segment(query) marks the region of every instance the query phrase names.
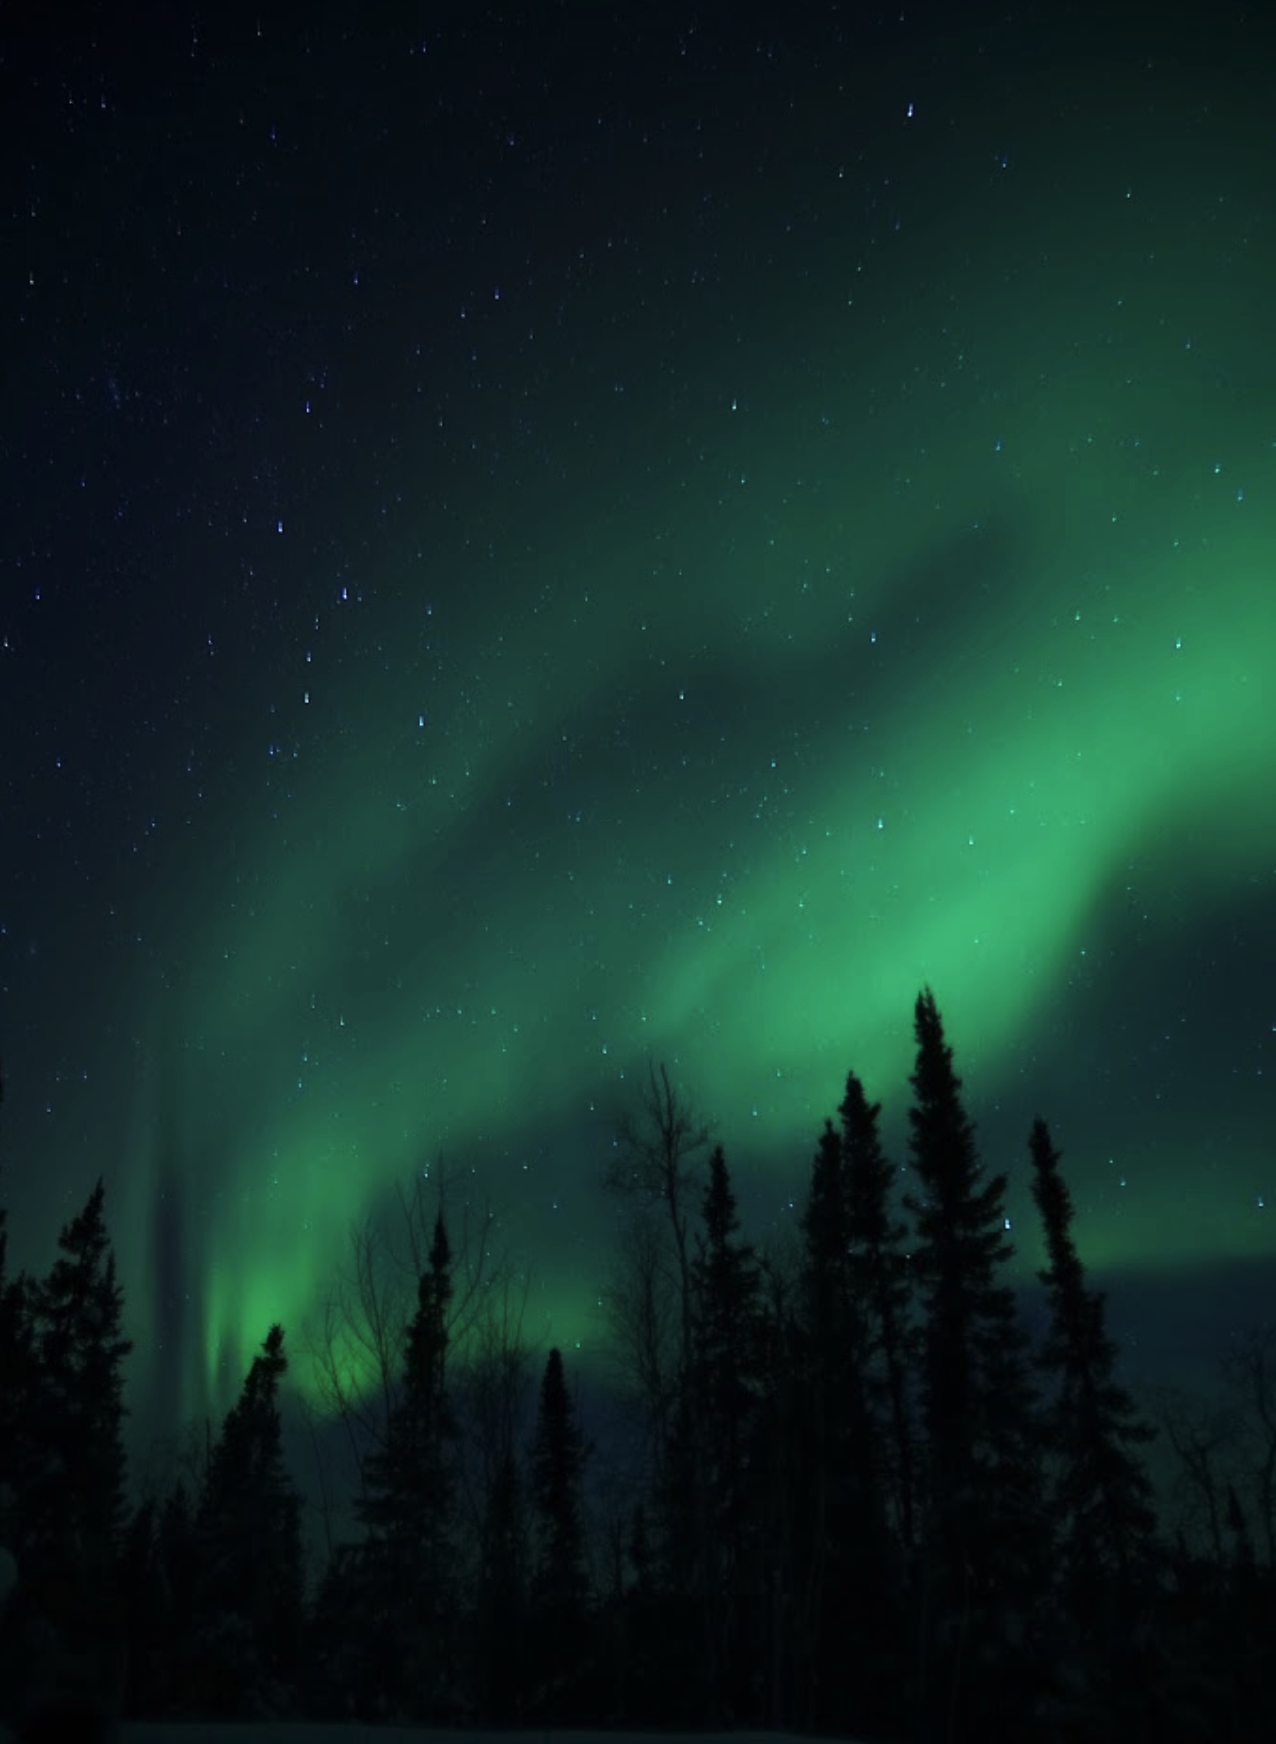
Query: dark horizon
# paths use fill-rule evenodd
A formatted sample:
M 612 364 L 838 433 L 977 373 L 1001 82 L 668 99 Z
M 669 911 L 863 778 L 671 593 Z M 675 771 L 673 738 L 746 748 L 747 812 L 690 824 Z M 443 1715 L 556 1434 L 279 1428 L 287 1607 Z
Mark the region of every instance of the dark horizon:
M 1191 1268 L 1145 1266 L 1116 1277 L 1092 1267 L 1082 1246 L 1088 1285 L 1104 1294 L 1108 1329 L 1118 1347 L 1117 1371 L 1147 1418 L 1160 1426 L 1167 1411 L 1182 1423 L 1225 1405 L 1225 1363 L 1248 1339 L 1269 1329 L 1276 1292 L 1276 1259 L 1204 1264 Z M 135 1349 L 124 1362 L 129 1505 L 166 1491 L 192 1452 L 192 1439 L 216 1434 L 241 1390 L 246 1370 L 235 1370 L 230 1352 L 223 1355 L 216 1386 L 201 1407 L 178 1417 L 173 1411 L 173 1354 L 181 1348 L 181 1313 L 160 1314 L 157 1287 L 155 1317 L 173 1321 L 162 1363 L 154 1365 L 150 1395 L 141 1389 L 148 1368 Z M 280 1391 L 289 1468 L 307 1501 L 307 1542 L 316 1572 L 322 1563 L 320 1490 L 331 1483 L 340 1519 L 350 1526 L 349 1451 L 341 1418 L 317 1405 L 312 1346 L 323 1325 L 317 1302 L 313 1313 L 287 1329 L 290 1369 Z M 609 1482 L 634 1453 L 624 1439 L 634 1401 L 628 1398 L 602 1311 L 597 1312 L 587 1340 L 563 1347 L 586 1426 L 595 1434 L 599 1470 Z M 780 1219 L 775 1217 L 757 1173 L 732 1163 L 746 1239 L 778 1265 L 792 1264 L 800 1245 L 800 1218 L 810 1186 L 810 1156 Z M 536 1366 L 556 1343 L 551 1320 L 539 1314 L 545 1283 L 521 1264 L 516 1251 L 491 1246 L 492 1275 L 527 1291 L 518 1334 L 527 1351 L 526 1404 L 530 1409 Z M 1015 1258 L 1011 1270 L 1022 1321 L 1035 1346 L 1044 1334 L 1047 1298 L 1036 1271 L 1044 1259 L 1039 1214 L 1028 1204 L 1024 1222 L 1012 1217 Z M 1181 1464 L 1163 1431 L 1146 1455 L 1167 1531 L 1181 1520 Z M 398 1201 L 382 1204 L 377 1228 L 401 1253 L 404 1233 Z M 620 1205 L 609 1199 L 613 1217 L 611 1247 L 596 1247 L 594 1261 L 600 1291 L 619 1236 Z M 134 1307 L 134 1281 L 121 1273 L 124 1334 L 134 1336 L 144 1315 Z M 6 1207 L 10 1181 L 0 1129 L 0 1207 Z M 10 1278 L 23 1267 L 14 1264 L 16 1226 L 10 1214 L 7 1227 Z M 1023 1181 L 1011 1183 L 1008 1203 L 1027 1194 Z M 108 1182 L 106 1222 L 117 1251 Z M 52 1251 L 43 1264 L 27 1268 L 34 1279 L 46 1274 Z M 900 1193 L 907 1190 L 911 1172 L 900 1164 Z M 349 1248 L 340 1261 L 347 1273 L 354 1256 Z M 170 1251 L 160 1239 L 155 1248 L 157 1261 Z M 472 1352 L 456 1352 L 463 1373 Z M 505 1222 L 493 1204 L 497 1236 Z M 480 1176 L 473 1205 L 483 1200 Z M 428 1190 L 421 1204 L 439 1204 Z
M 1192 1744 L 1208 1729 L 1262 1737 L 1271 1702 L 1245 1679 L 1276 1597 L 1276 1521 L 1270 1484 L 1276 1333 L 1269 1323 L 1237 1334 L 1215 1401 L 1128 1389 L 1110 1311 L 1076 1247 L 1076 1208 L 1057 1142 L 1041 1117 L 1030 1130 L 1031 1194 L 1045 1251 L 1034 1297 L 1015 1289 L 1008 1179 L 984 1164 L 934 991 L 916 999 L 905 1180 L 885 1152 L 880 1108 L 853 1072 L 815 1150 L 789 1242 L 767 1255 L 750 1242 L 722 1143 L 664 1066 L 651 1068 L 635 1107 L 620 1116 L 606 1187 L 620 1214 L 601 1305 L 619 1386 L 588 1401 L 576 1355 L 529 1339 L 518 1276 L 448 1198 L 419 1184 L 387 1244 L 366 1228 L 331 1329 L 328 1412 L 289 1413 L 283 1389 L 293 1360 L 284 1326 L 271 1324 L 224 1419 L 152 1452 L 129 1497 L 123 1427 L 124 1304 L 99 1180 L 44 1279 L 0 1271 L 0 1548 L 16 1579 L 0 1600 L 0 1714 L 25 1744 L 130 1719 L 306 1718 L 461 1724 L 799 1728 L 830 1736 L 1094 1739 L 1096 1726 Z

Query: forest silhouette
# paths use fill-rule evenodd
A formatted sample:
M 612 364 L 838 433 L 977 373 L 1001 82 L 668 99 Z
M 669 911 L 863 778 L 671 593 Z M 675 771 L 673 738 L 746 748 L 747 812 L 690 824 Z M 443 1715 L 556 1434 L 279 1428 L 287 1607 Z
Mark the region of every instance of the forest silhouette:
M 284 1454 L 289 1358 L 283 1327 L 270 1326 L 223 1424 L 192 1431 L 181 1471 L 130 1496 L 124 1438 L 127 1338 L 102 1181 L 62 1232 L 48 1276 L 9 1275 L 0 1207 L 0 1551 L 12 1585 L 0 1617 L 0 1719 L 19 1737 L 102 1734 L 115 1719 L 304 1719 L 533 1727 L 782 1729 L 891 1741 L 1187 1741 L 1276 1737 L 1276 1692 L 1263 1668 L 1276 1625 L 1276 1341 L 1259 1331 L 1235 1345 L 1223 1414 L 1167 1413 L 1155 1427 L 1118 1376 L 1119 1350 L 1076 1244 L 1066 1171 L 1043 1118 L 1025 1136 L 1045 1254 L 1029 1316 L 1013 1273 L 1005 1178 L 984 1168 L 934 996 L 916 999 L 906 1167 L 886 1155 L 875 1104 L 855 1074 L 815 1143 L 797 1236 L 788 1250 L 763 1253 L 742 1230 L 726 1151 L 665 1068 L 653 1066 L 604 1163 L 618 1229 L 600 1291 L 624 1434 L 597 1446 L 560 1349 L 540 1355 L 522 1333 L 527 1282 L 490 1261 L 489 1228 L 450 1227 L 447 1200 L 402 1196 L 406 1250 L 396 1259 L 370 1225 L 353 1233 L 350 1265 L 327 1297 L 306 1349 L 323 1403 L 306 1421 L 339 1431 L 353 1506 L 343 1515 L 328 1476 L 309 1511 Z M 1160 1434 L 1177 1462 L 1177 1507 L 1153 1489 L 1145 1458 Z

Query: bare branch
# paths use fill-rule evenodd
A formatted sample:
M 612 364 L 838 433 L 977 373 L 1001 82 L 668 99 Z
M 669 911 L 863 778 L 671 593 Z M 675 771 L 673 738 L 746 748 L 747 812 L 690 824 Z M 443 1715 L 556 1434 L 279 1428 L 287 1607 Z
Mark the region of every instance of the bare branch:
M 1267 1567 L 1276 1569 L 1276 1329 L 1261 1325 L 1241 1333 L 1221 1361 L 1224 1382 L 1237 1418 L 1237 1436 L 1240 1464 L 1238 1488 L 1248 1501 L 1247 1513 L 1255 1517 Z
M 520 1424 L 527 1404 L 532 1347 L 525 1341 L 523 1331 L 531 1281 L 528 1275 L 505 1270 L 480 1299 L 466 1338 L 465 1359 L 457 1378 L 458 1414 L 467 1432 L 467 1458 L 462 1489 L 475 1535 L 482 1531 L 495 1482 L 505 1456 L 516 1448 Z
M 416 1307 L 418 1282 L 427 1265 L 435 1218 L 441 1209 L 447 1217 L 459 1200 L 460 1215 L 449 1218 L 454 1287 L 448 1323 L 449 1344 L 456 1354 L 463 1354 L 473 1329 L 486 1308 L 489 1290 L 501 1269 L 493 1260 L 492 1238 L 496 1219 L 488 1199 L 474 1200 L 468 1179 L 463 1185 L 440 1167 L 431 1181 L 425 1169 L 414 1176 L 410 1186 L 396 1185 L 397 1218 L 368 1219 L 350 1226 L 348 1259 L 336 1272 L 320 1306 L 318 1323 L 305 1328 L 303 1349 L 310 1359 L 314 1388 L 325 1414 L 341 1422 L 354 1475 L 361 1489 L 368 1457 L 384 1445 L 386 1427 L 399 1392 L 406 1328 Z
M 600 1295 L 608 1351 L 623 1383 L 643 1404 L 651 1440 L 650 1452 L 657 1475 L 661 1472 L 675 1394 L 679 1347 L 677 1296 L 678 1280 L 666 1233 L 654 1207 L 639 1205 L 625 1218 Z
M 658 1069 L 649 1060 L 647 1078 L 637 1111 L 623 1111 L 618 1121 L 616 1148 L 605 1172 L 604 1183 L 609 1191 L 631 1197 L 641 1206 L 663 1206 L 668 1222 L 676 1263 L 684 1373 L 690 1370 L 692 1343 L 692 1299 L 688 1201 L 694 1160 L 711 1145 L 712 1129 L 673 1084 L 663 1063 Z
M 1178 1494 L 1184 1508 L 1184 1524 L 1195 1533 L 1204 1533 L 1214 1560 L 1221 1563 L 1225 1560 L 1224 1541 L 1228 1456 L 1235 1447 L 1237 1428 L 1234 1414 L 1216 1409 L 1206 1412 L 1179 1393 L 1163 1390 L 1158 1415 L 1168 1441 L 1179 1462 Z

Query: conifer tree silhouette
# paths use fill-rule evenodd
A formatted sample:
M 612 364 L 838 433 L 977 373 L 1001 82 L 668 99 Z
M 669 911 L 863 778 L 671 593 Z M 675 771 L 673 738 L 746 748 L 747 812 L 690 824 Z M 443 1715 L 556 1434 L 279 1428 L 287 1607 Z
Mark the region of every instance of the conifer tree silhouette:
M 860 1305 L 865 1383 L 872 1404 L 883 1419 L 884 1440 L 890 1451 L 886 1466 L 898 1534 L 905 1548 L 912 1546 L 914 1535 L 915 1448 L 909 1388 L 909 1370 L 916 1342 L 911 1321 L 911 1278 L 907 1252 L 907 1226 L 892 1203 L 897 1173 L 883 1149 L 879 1131 L 881 1103 L 869 1103 L 860 1079 L 852 1071 L 840 1109 L 847 1244 L 854 1259 L 855 1285 Z
M 302 1620 L 303 1574 L 300 1499 L 284 1462 L 278 1393 L 288 1366 L 282 1326 L 272 1326 L 212 1449 L 196 1521 L 200 1566 L 196 1619 L 197 1680 L 212 1711 L 223 1717 L 264 1717 L 277 1711 L 296 1672 Z
M 452 1699 L 452 1646 L 457 1621 L 455 1422 L 447 1389 L 448 1311 L 453 1289 L 451 1249 L 442 1208 L 437 1214 L 427 1263 L 418 1280 L 416 1310 L 406 1329 L 402 1385 L 389 1413 L 383 1447 L 368 1460 L 358 1512 L 367 1533 L 361 1550 L 359 1579 L 369 1611 L 376 1675 L 393 1710 L 410 1719 L 440 1717 Z
M 983 1172 L 934 996 L 925 988 L 915 1006 L 916 1065 L 911 1078 L 910 1145 L 916 1188 L 904 1200 L 917 1225 L 916 1265 L 923 1313 L 922 1399 L 926 1437 L 926 1543 L 919 1595 L 922 1619 L 918 1690 L 930 1723 L 962 1737 L 1026 1700 L 1028 1615 L 1040 1588 L 1048 1555 L 1048 1524 L 1041 1506 L 1041 1438 L 1026 1358 L 1026 1338 L 1005 1269 L 1013 1251 L 1005 1211 L 1006 1177 Z
M 123 1294 L 117 1282 L 114 1253 L 106 1227 L 104 1182 L 99 1178 L 82 1211 L 64 1226 L 58 1237 L 58 1255 L 47 1277 L 30 1291 L 31 1351 L 36 1368 L 30 1391 L 30 1432 L 41 1457 L 28 1476 L 22 1499 L 30 1564 L 24 1577 L 43 1589 L 43 1604 L 54 1616 L 78 1594 L 91 1605 L 106 1603 L 113 1586 L 124 1521 L 126 1464 L 123 1440 L 123 1361 L 133 1346 L 122 1334 Z
M 588 1451 L 566 1383 L 561 1351 L 557 1347 L 550 1349 L 542 1380 L 530 1459 L 530 1490 L 535 1538 L 535 1552 L 531 1582 L 535 1651 L 532 1675 L 539 1688 L 538 1718 L 561 1721 L 574 1716 L 570 1679 L 581 1658 L 587 1594 L 582 1486 Z
M 716 1698 L 725 1711 L 736 1712 L 755 1669 L 745 1645 L 759 1640 L 760 1621 L 756 1613 L 762 1568 L 754 1524 L 759 1504 L 756 1451 L 762 1388 L 763 1333 L 760 1270 L 753 1246 L 743 1239 L 730 1174 L 722 1146 L 716 1145 L 709 1159 L 709 1175 L 700 1206 L 703 1229 L 691 1270 L 694 1316 L 692 1388 L 699 1402 L 699 1431 L 703 1441 L 700 1465 L 705 1486 L 704 1505 L 698 1514 L 705 1540 L 702 1549 L 711 1618 L 718 1637 L 713 1657 L 722 1686 Z
M 1046 1122 L 1038 1117 L 1031 1128 L 1032 1190 L 1044 1227 L 1048 1264 L 1038 1275 L 1047 1292 L 1050 1328 L 1037 1360 L 1054 1387 L 1045 1418 L 1051 1481 L 1050 1498 L 1056 1529 L 1056 1573 L 1063 1613 L 1073 1639 L 1084 1644 L 1084 1662 L 1076 1667 L 1089 1689 L 1088 1734 L 1094 1738 L 1156 1728 L 1147 1710 L 1148 1689 L 1165 1681 L 1149 1656 L 1148 1623 L 1156 1558 L 1154 1492 L 1139 1451 L 1155 1438 L 1155 1431 L 1140 1418 L 1131 1395 L 1116 1378 L 1117 1345 L 1107 1332 L 1104 1294 L 1090 1287 L 1072 1236 L 1073 1202 Z
M 801 1550 L 792 1580 L 799 1705 L 793 1718 L 805 1726 L 853 1730 L 881 1719 L 872 1690 L 885 1670 L 880 1628 L 890 1612 L 891 1560 L 884 1477 L 883 1439 L 872 1419 L 866 1383 L 868 1353 L 867 1268 L 852 1239 L 852 1203 L 844 1139 L 827 1120 L 812 1165 L 808 1201 L 802 1217 L 801 1316 L 794 1350 L 801 1368 L 797 1434 L 803 1447 L 801 1488 L 789 1504 Z
M 1155 1430 L 1140 1418 L 1130 1393 L 1114 1378 L 1118 1347 L 1107 1331 L 1104 1294 L 1089 1287 L 1071 1232 L 1073 1205 L 1046 1122 L 1038 1117 L 1031 1130 L 1032 1190 L 1044 1227 L 1049 1265 L 1038 1274 L 1049 1298 L 1050 1328 L 1039 1362 L 1057 1386 L 1048 1414 L 1048 1439 L 1056 1471 L 1055 1496 L 1059 1560 L 1075 1596 L 1088 1608 L 1114 1581 L 1124 1592 L 1146 1566 L 1155 1527 L 1152 1485 L 1137 1450 L 1155 1439 Z

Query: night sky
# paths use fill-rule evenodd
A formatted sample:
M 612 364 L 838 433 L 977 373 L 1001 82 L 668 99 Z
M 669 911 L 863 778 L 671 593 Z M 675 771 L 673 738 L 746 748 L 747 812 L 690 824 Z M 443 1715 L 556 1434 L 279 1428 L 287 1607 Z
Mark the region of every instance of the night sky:
M 1186 1368 L 1276 1298 L 1276 996 L 1272 989 L 1276 864 L 1276 34 L 1261 5 L 1197 7 L 1174 24 L 1138 5 L 484 6 L 308 9 L 160 9 L 3 27 L 0 433 L 0 1144 L 12 1263 L 46 1271 L 57 1231 L 103 1172 L 134 1339 L 130 1397 L 141 1422 L 175 1422 L 226 1398 L 275 1318 L 298 1340 L 357 1220 L 423 1167 L 463 1172 L 502 1212 L 496 1238 L 534 1273 L 529 1332 L 589 1357 L 613 1211 L 598 1185 L 616 1115 L 655 1059 L 715 1118 L 758 1241 L 793 1228 L 819 1130 L 853 1068 L 883 1103 L 900 1163 L 917 989 L 935 989 L 988 1165 L 1006 1169 L 1024 1276 L 1039 1259 L 1025 1144 L 1032 1115 L 1049 1118 L 1078 1204 L 1077 1235 L 1138 1376 Z

